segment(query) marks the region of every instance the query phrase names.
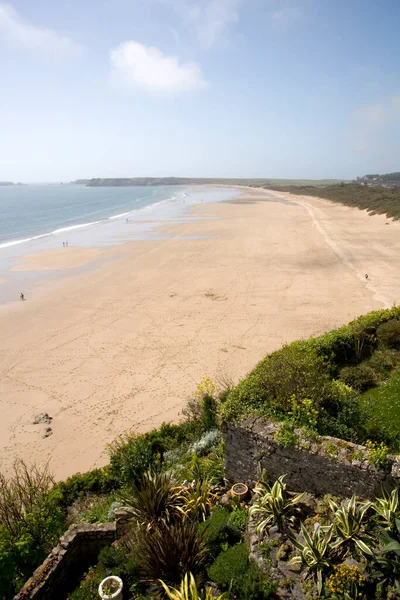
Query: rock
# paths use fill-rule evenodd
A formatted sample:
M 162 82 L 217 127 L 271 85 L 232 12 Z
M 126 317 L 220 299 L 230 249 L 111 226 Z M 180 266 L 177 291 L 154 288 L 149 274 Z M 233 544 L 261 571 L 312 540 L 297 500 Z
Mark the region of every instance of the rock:
M 220 499 L 219 502 L 221 506 L 229 508 L 231 502 L 229 497 L 228 494 L 224 494 Z
M 47 427 L 43 436 L 43 438 L 46 438 L 50 436 L 51 434 L 52 436 L 53 430 L 49 427 Z
M 50 424 L 52 420 L 52 417 L 49 416 L 48 413 L 38 413 L 34 418 L 33 424 L 42 424 L 42 423 L 46 424 Z
M 315 497 L 308 493 L 305 493 L 301 501 L 298 505 L 298 506 L 303 514 L 308 515 L 313 514 L 316 512 L 317 504 Z

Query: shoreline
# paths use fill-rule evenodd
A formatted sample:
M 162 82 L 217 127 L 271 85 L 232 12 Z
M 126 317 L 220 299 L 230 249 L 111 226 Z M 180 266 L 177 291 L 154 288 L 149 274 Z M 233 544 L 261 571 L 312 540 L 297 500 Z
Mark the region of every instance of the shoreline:
M 399 222 L 385 226 L 385 217 L 364 215 L 361 211 L 326 201 L 261 190 L 240 188 L 242 195 L 235 201 L 198 205 L 190 210 L 198 218 L 175 224 L 162 223 L 156 232 L 163 234 L 152 240 L 128 242 L 104 249 L 104 257 L 95 267 L 40 284 L 40 294 L 28 302 L 0 306 L 0 326 L 5 333 L 0 343 L 0 398 L 1 466 L 6 469 L 17 455 L 30 462 L 50 459 L 50 467 L 58 479 L 108 462 L 106 445 L 128 428 L 142 433 L 167 421 L 178 421 L 184 404 L 205 374 L 215 380 L 230 376 L 235 382 L 253 368 L 260 359 L 286 342 L 319 334 L 364 313 L 400 300 L 400 284 L 397 280 L 400 247 Z M 59 250 L 27 258 L 25 266 L 57 267 L 66 254 Z M 46 411 L 52 418 L 52 435 L 43 439 L 43 426 L 32 424 L 35 414 Z M 73 254 L 75 268 L 87 251 L 84 247 Z M 358 276 L 368 269 L 369 281 Z

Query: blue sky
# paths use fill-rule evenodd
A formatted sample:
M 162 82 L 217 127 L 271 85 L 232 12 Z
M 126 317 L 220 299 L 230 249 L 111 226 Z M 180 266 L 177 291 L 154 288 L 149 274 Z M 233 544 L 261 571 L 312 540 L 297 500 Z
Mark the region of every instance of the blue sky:
M 400 71 L 399 0 L 136 0 L 12 0 L 6 4 L 0 0 L 0 180 L 29 181 L 68 181 L 78 177 L 157 176 L 199 176 L 310 178 L 351 178 L 368 172 L 400 171 Z

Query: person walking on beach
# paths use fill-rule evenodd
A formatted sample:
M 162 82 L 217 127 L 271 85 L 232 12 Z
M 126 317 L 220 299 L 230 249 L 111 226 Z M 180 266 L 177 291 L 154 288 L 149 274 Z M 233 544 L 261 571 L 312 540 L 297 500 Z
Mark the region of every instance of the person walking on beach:
M 68 241 L 65 242 L 66 246 L 67 248 L 68 246 Z
M 368 274 L 365 274 L 365 278 L 368 279 Z
M 63 242 L 63 247 L 65 247 L 65 242 Z
M 21 292 L 20 295 L 20 299 L 21 301 L 25 300 L 24 294 Z

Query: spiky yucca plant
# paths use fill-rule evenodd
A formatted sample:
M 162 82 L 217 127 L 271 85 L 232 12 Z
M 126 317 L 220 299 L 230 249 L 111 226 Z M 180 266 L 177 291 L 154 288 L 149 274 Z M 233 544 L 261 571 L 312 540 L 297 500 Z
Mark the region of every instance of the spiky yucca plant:
M 193 486 L 182 488 L 179 497 L 179 502 L 181 503 L 183 512 L 187 515 L 192 515 L 197 517 L 204 521 L 208 518 L 212 509 L 218 498 L 217 494 L 212 493 L 210 482 L 206 479 L 194 482 Z
M 290 512 L 304 497 L 305 493 L 299 494 L 291 498 L 286 491 L 286 485 L 283 481 L 286 475 L 281 475 L 271 487 L 266 481 L 258 484 L 254 491 L 257 498 L 254 504 L 250 507 L 249 512 L 250 516 L 258 516 L 261 520 L 256 529 L 259 535 L 263 534 L 264 529 L 275 524 L 278 526 L 279 530 L 283 529 L 284 520 L 288 518 Z
M 167 524 L 163 521 L 158 522 L 149 532 L 146 527 L 134 524 L 126 535 L 122 538 L 121 543 L 128 556 L 136 556 L 139 562 L 139 566 L 143 581 L 151 584 L 156 593 L 162 591 L 161 580 L 168 586 L 175 586 L 180 584 L 186 573 L 190 572 L 196 575 L 203 574 L 207 558 L 207 549 L 204 542 L 205 532 L 200 532 L 197 521 L 192 521 L 183 517 L 172 524 Z
M 289 564 L 294 565 L 306 570 L 306 577 L 312 576 L 316 577 L 317 583 L 318 594 L 321 595 L 323 587 L 323 570 L 331 566 L 330 557 L 330 553 L 332 549 L 331 541 L 333 532 L 333 526 L 323 527 L 317 522 L 311 535 L 301 523 L 300 537 L 304 539 L 304 543 L 298 538 L 293 535 L 289 535 L 291 542 L 300 553 L 292 558 Z
M 377 499 L 372 503 L 371 507 L 375 512 L 381 525 L 387 530 L 391 530 L 394 528 L 396 519 L 400 519 L 400 514 L 399 491 L 397 487 L 390 493 L 382 488 L 382 497 Z
M 162 521 L 166 523 L 172 523 L 175 519 L 183 514 L 180 501 L 181 487 L 177 486 L 172 474 L 150 470 L 143 474 L 139 486 L 133 485 L 128 492 L 121 493 L 119 497 L 125 505 L 130 506 L 133 510 L 133 516 L 138 522 L 146 527 L 147 531 L 151 530 L 157 522 Z
M 211 588 L 208 588 L 202 595 L 198 590 L 196 582 L 192 574 L 187 573 L 181 583 L 179 589 L 168 587 L 162 580 L 160 582 L 170 600 L 227 600 L 229 596 L 226 592 L 217 597 L 213 597 Z
M 362 553 L 368 555 L 373 555 L 371 548 L 367 545 L 371 539 L 365 530 L 365 525 L 364 518 L 367 511 L 371 506 L 371 502 L 358 502 L 354 494 L 351 499 L 347 501 L 340 506 L 330 499 L 328 500 L 329 506 L 334 515 L 334 519 L 333 526 L 336 539 L 332 544 L 333 549 L 343 546 L 346 552 L 353 543 L 357 546 Z

